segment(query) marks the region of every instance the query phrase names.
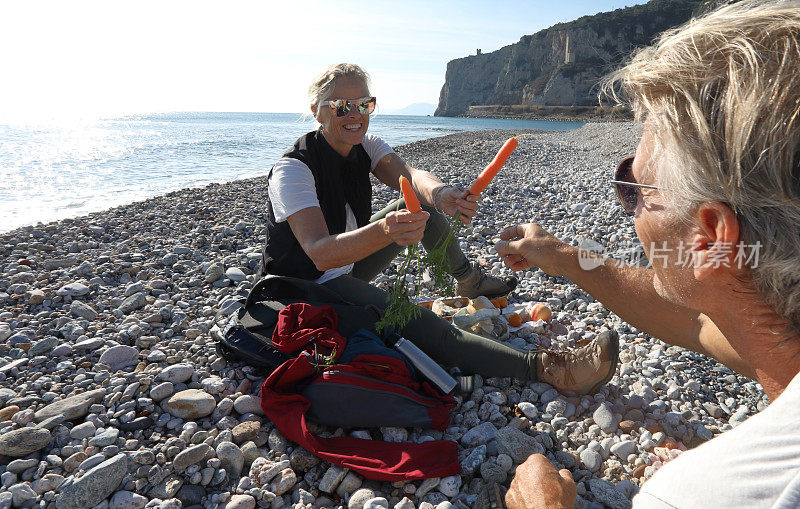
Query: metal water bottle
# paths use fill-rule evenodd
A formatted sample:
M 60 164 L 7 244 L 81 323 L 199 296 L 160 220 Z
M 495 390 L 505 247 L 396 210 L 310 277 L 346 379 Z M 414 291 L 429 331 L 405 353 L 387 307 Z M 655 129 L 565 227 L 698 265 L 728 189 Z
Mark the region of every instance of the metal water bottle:
M 450 393 L 457 384 L 456 380 L 452 377 L 440 366 L 432 359 L 415 345 L 404 338 L 400 338 L 395 344 L 395 348 L 407 357 L 414 366 L 427 378 L 437 386 L 445 393 Z

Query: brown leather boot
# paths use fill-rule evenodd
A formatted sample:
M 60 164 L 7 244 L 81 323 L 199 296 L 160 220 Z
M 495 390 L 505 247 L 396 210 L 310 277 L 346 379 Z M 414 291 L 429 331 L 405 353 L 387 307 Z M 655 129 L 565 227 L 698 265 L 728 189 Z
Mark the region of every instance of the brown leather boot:
M 500 279 L 486 274 L 482 268 L 473 262 L 471 268 L 466 275 L 457 280 L 456 289 L 456 294 L 460 296 L 467 297 L 471 299 L 480 296 L 484 296 L 491 299 L 507 295 L 515 289 L 518 281 L 514 278 Z
M 572 351 L 542 351 L 539 357 L 538 366 L 539 379 L 562 391 L 570 391 L 580 394 L 588 394 L 596 391 L 610 380 L 615 375 L 619 353 L 619 343 L 617 331 L 607 330 L 600 334 L 587 345 Z

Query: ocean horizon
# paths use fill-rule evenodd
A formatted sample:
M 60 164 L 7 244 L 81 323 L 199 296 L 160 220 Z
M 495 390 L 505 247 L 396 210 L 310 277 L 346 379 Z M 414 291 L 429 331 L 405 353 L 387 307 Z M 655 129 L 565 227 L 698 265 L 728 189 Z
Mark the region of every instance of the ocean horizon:
M 314 118 L 297 113 L 219 113 L 185 112 L 144 114 L 56 123 L 30 123 L 0 124 L 0 232 L 7 232 L 20 227 L 80 216 L 186 188 L 262 176 L 299 136 L 315 127 Z M 382 137 L 392 147 L 419 140 L 464 131 L 495 129 L 538 129 L 558 131 L 579 128 L 583 122 L 392 115 L 377 114 L 370 120 L 369 132 Z

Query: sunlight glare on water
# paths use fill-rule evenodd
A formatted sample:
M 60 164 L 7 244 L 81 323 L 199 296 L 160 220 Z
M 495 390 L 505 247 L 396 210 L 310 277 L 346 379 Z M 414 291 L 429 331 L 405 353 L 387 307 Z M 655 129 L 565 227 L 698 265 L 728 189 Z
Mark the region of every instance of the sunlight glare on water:
M 299 136 L 315 127 L 313 119 L 294 114 L 220 113 L 178 113 L 141 115 L 119 118 L 65 122 L 0 124 L 0 233 L 22 226 L 77 216 L 144 199 L 180 189 L 264 175 L 268 169 Z M 377 115 L 371 121 L 369 132 L 380 136 L 393 146 L 431 137 L 469 130 L 534 128 L 553 130 L 566 130 L 580 127 L 580 122 L 559 122 Z

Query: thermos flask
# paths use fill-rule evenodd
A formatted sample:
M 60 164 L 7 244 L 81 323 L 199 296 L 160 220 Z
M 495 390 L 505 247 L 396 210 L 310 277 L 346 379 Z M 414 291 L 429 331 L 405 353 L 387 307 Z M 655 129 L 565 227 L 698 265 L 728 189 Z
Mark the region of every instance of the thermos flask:
M 456 380 L 452 377 L 440 366 L 432 359 L 415 345 L 404 338 L 400 338 L 395 344 L 395 348 L 406 356 L 415 367 L 427 378 L 437 386 L 445 393 L 449 393 L 454 389 L 457 384 Z

